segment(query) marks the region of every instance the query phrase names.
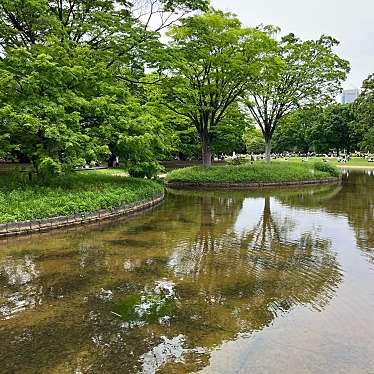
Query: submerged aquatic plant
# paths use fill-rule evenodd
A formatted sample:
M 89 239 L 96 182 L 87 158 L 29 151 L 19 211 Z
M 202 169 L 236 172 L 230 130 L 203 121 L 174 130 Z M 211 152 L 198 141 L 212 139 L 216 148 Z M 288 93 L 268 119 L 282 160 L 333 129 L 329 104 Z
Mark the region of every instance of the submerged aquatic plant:
M 112 313 L 127 322 L 141 322 L 154 323 L 167 321 L 175 312 L 177 305 L 177 299 L 174 290 L 174 283 L 167 281 L 159 281 L 150 289 L 145 288 L 141 293 L 135 293 L 116 302 L 114 305 Z

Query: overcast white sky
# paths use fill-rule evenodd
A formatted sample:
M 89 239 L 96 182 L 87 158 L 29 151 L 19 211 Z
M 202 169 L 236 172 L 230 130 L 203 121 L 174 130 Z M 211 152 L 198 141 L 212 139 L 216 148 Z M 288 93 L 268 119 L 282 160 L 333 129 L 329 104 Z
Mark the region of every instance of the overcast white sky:
M 245 26 L 256 26 L 260 24 L 270 24 L 281 27 L 283 34 L 292 32 L 303 39 L 315 39 L 324 34 L 332 36 L 340 41 L 340 45 L 336 51 L 340 56 L 350 61 L 351 65 L 351 72 L 343 88 L 361 88 L 362 82 L 369 74 L 374 73 L 374 0 L 210 0 L 214 8 L 232 12 L 238 15 Z

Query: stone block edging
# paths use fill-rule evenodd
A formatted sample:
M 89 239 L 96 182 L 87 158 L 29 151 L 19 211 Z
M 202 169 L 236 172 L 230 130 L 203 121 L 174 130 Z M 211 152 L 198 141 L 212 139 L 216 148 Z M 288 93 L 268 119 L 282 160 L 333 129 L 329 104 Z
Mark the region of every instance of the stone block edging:
M 177 188 L 195 188 L 218 189 L 258 189 L 263 188 L 286 187 L 299 187 L 313 185 L 329 184 L 338 183 L 342 180 L 342 177 L 328 177 L 328 178 L 299 181 L 272 182 L 239 183 L 215 183 L 193 182 L 168 182 L 166 187 Z
M 66 216 L 61 216 L 34 220 L 18 222 L 12 222 L 0 224 L 0 238 L 46 231 L 54 229 L 95 222 L 130 214 L 141 211 L 156 205 L 164 199 L 165 194 L 163 193 L 152 198 L 133 203 L 121 205 L 123 206 L 110 209 L 103 209 L 95 212 L 74 214 Z

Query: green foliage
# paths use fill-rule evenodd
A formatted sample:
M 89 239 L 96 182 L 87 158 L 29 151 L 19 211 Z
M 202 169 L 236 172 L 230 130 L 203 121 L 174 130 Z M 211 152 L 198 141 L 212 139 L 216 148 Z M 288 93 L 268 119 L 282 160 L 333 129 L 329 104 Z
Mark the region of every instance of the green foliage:
M 1 49 L 0 70 L 0 157 L 20 158 L 31 161 L 36 169 L 47 159 L 59 164 L 65 169 L 118 156 L 125 158 L 135 150 L 140 153 L 137 147 L 145 147 L 144 156 L 130 162 L 146 162 L 163 157 L 164 151 L 168 146 L 160 121 L 147 110 L 142 91 L 137 82 L 145 76 L 145 67 L 158 68 L 162 59 L 162 47 L 158 32 L 180 17 L 179 12 L 186 13 L 191 10 L 207 9 L 207 0 L 162 0 L 142 3 L 142 17 L 137 12 L 138 5 L 123 0 L 77 0 L 73 1 L 19 0 L 0 0 L 0 41 Z M 151 19 L 158 16 L 168 20 L 151 31 Z M 149 137 L 159 139 L 150 143 Z
M 223 118 L 211 131 L 212 137 L 212 153 L 217 156 L 223 154 L 230 155 L 234 153 L 244 154 L 246 150 L 244 139 L 243 141 L 243 135 L 249 125 L 250 120 L 246 114 L 242 111 L 240 109 L 237 103 L 234 103 L 227 111 L 226 115 Z
M 231 14 L 213 10 L 203 14 L 183 20 L 180 25 L 171 28 L 169 35 L 172 39 L 169 50 L 170 59 L 166 63 L 168 70 L 168 79 L 163 80 L 164 96 L 164 104 L 172 111 L 189 119 L 195 126 L 201 139 L 203 152 L 203 162 L 206 166 L 210 164 L 213 131 L 229 113 L 229 109 L 236 105 L 239 97 L 244 91 L 249 81 L 254 79 L 261 70 L 264 51 L 268 49 L 275 43 L 266 32 L 256 29 L 243 27 L 238 19 Z
M 344 81 L 349 70 L 349 63 L 333 53 L 333 49 L 339 42 L 331 37 L 323 36 L 316 40 L 302 41 L 291 34 L 282 38 L 275 48 L 268 53 L 267 63 L 262 70 L 261 76 L 252 84 L 248 86 L 245 104 L 249 111 L 262 130 L 267 147 L 267 159 L 270 163 L 270 154 L 273 135 L 282 119 L 288 114 L 301 107 L 306 107 L 316 105 L 324 105 L 332 102 L 341 89 L 341 82 Z
M 353 108 L 355 116 L 355 121 L 353 125 L 355 131 L 360 137 L 359 144 L 360 150 L 367 152 L 374 153 L 374 74 L 371 75 L 364 81 L 361 94 L 354 104 Z
M 208 169 L 200 167 L 193 167 L 174 170 L 167 175 L 167 182 L 184 182 L 207 183 L 252 183 L 294 181 L 301 181 L 335 176 L 335 168 L 322 171 L 315 169 L 315 167 L 307 164 L 301 163 L 286 162 L 269 164 L 262 162 L 258 162 L 251 164 L 248 163 L 243 165 L 235 166 L 230 165 L 226 166 L 215 166 Z
M 262 132 L 261 130 L 254 127 L 248 127 L 243 135 L 243 139 L 246 145 L 247 151 L 253 154 L 260 154 L 264 153 L 265 149 L 265 143 Z
M 248 163 L 250 160 L 249 158 L 244 156 L 239 156 L 241 157 L 236 157 L 227 161 L 227 164 L 230 165 L 240 165 Z
M 340 173 L 339 169 L 335 166 L 327 162 L 316 161 L 313 165 L 314 169 L 318 171 L 325 172 L 331 175 L 332 176 L 339 176 L 340 174 Z
M 350 104 L 332 104 L 324 108 L 316 107 L 303 108 L 295 111 L 286 116 L 281 122 L 279 127 L 274 135 L 274 148 L 278 151 L 303 151 L 301 152 L 314 151 L 320 153 L 335 150 L 339 151 L 343 150 L 352 151 L 356 150 L 358 141 L 357 135 L 353 125 L 354 118 L 351 106 Z
M 180 129 L 176 131 L 177 139 L 175 146 L 175 152 L 172 152 L 177 155 L 179 159 L 184 160 L 198 160 L 201 156 L 201 148 L 199 136 L 194 126 L 186 125 L 184 129 Z
M 42 176 L 48 177 L 49 176 L 53 176 L 61 173 L 62 169 L 60 164 L 50 157 L 43 157 L 45 158 L 41 159 L 37 166 L 37 168 L 39 172 Z
M 320 152 L 321 150 L 320 143 L 326 140 L 320 137 L 319 131 L 322 123 L 323 111 L 320 107 L 310 107 L 296 110 L 283 118 L 273 136 L 273 147 L 276 152 L 291 151 L 296 151 L 305 152 L 313 150 Z
M 155 177 L 161 172 L 165 170 L 159 163 L 155 162 L 144 162 L 140 163 L 137 163 L 132 165 L 128 168 L 128 172 L 131 177 L 142 178 L 146 177 L 150 179 Z
M 130 203 L 152 197 L 162 192 L 163 188 L 160 184 L 152 181 L 119 177 L 91 172 L 79 172 L 43 180 L 28 181 L 26 177 L 0 177 L 0 204 L 2 208 L 0 214 L 0 222 L 20 221 L 64 215 L 96 211 L 100 209 L 116 207 L 126 203 Z
M 105 160 L 111 164 L 117 155 L 133 175 L 156 175 L 157 160 L 175 157 L 186 159 L 197 158 L 202 147 L 203 163 L 209 166 L 212 154 L 245 152 L 243 135 L 251 121 L 241 111 L 240 101 L 245 97 L 250 113 L 262 128 L 269 154 L 271 137 L 282 119 L 297 108 L 317 104 L 325 105 L 337 92 L 348 70 L 348 64 L 331 51 L 338 41 L 324 36 L 315 41 L 302 41 L 290 34 L 278 42 L 273 36 L 275 28 L 245 28 L 234 15 L 209 9 L 209 0 L 162 0 L 134 2 L 119 0 L 64 0 L 58 1 L 36 0 L 0 0 L 0 156 L 31 162 L 38 174 L 52 174 L 86 164 L 93 165 Z M 329 142 L 337 148 L 347 145 L 347 133 L 342 120 L 344 113 L 332 110 L 323 127 L 315 127 L 315 148 L 327 146 L 317 142 L 320 129 L 328 133 Z M 355 127 L 355 143 L 360 142 L 362 149 L 370 150 L 374 134 L 363 115 Z M 258 154 L 263 145 L 258 137 L 245 138 L 248 150 Z M 161 43 L 160 32 L 168 28 L 171 41 L 167 47 Z M 309 144 L 308 135 L 301 131 L 299 148 Z M 287 135 L 296 122 L 291 120 L 285 128 Z M 369 101 L 361 100 L 363 109 Z M 370 110 L 362 109 L 369 116 Z
M 334 104 L 328 107 L 324 110 L 323 127 L 323 136 L 326 140 L 330 149 L 342 150 L 345 149 L 349 151 L 356 149 L 356 145 L 353 138 L 351 124 L 354 118 L 352 114 L 351 105 Z

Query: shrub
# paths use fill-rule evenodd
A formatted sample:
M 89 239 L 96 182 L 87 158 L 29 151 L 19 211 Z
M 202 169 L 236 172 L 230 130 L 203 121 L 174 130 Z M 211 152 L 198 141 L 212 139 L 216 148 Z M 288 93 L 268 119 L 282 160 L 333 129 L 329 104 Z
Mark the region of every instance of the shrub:
M 248 163 L 250 161 L 247 157 L 243 156 L 241 156 L 229 160 L 226 162 L 230 165 L 240 165 Z
M 144 162 L 140 163 L 134 164 L 129 167 L 128 172 L 131 177 L 142 178 L 146 177 L 150 179 L 157 176 L 158 173 L 164 171 L 164 169 L 161 165 L 156 162 Z
M 45 157 L 41 159 L 37 166 L 38 171 L 38 175 L 39 174 L 44 177 L 49 177 L 55 175 L 60 174 L 62 170 L 61 168 L 61 164 L 52 158 L 50 157 Z
M 318 161 L 313 164 L 315 170 L 328 173 L 329 174 L 332 176 L 339 176 L 340 174 L 339 170 L 333 165 L 329 163 L 325 162 Z

